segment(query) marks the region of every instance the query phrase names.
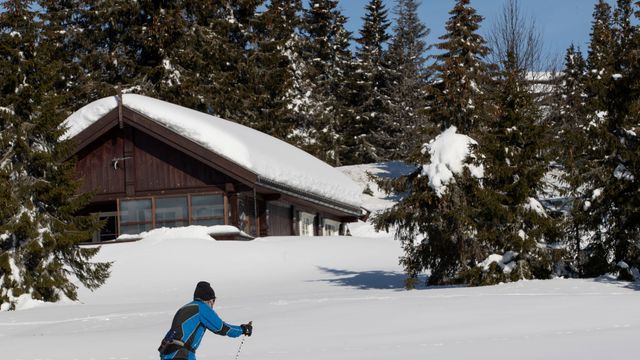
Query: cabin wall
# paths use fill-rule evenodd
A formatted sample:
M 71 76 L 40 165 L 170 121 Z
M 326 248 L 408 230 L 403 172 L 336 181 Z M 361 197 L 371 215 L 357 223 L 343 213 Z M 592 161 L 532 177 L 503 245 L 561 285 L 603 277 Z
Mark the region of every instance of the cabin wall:
M 125 126 L 124 130 L 116 128 L 108 132 L 79 153 L 76 168 L 77 174 L 82 180 L 80 191 L 85 192 L 93 191 L 100 200 L 110 200 L 125 196 L 134 197 L 168 193 L 180 193 L 188 191 L 222 191 L 227 183 L 234 183 L 235 180 L 193 158 L 138 130 Z
M 139 131 L 134 131 L 134 138 L 135 148 L 134 153 L 136 176 L 135 188 L 137 192 L 161 191 L 167 189 L 195 188 L 206 187 L 210 185 L 220 185 L 233 180 L 187 155 L 174 149 L 154 138 Z
M 112 195 L 113 200 L 119 195 L 125 193 L 125 172 L 117 168 L 123 166 L 124 148 L 124 137 L 122 132 L 117 129 L 113 129 L 102 136 L 81 151 L 77 154 L 76 171 L 78 177 L 82 180 L 79 191 L 82 193 L 94 192 L 98 195 Z

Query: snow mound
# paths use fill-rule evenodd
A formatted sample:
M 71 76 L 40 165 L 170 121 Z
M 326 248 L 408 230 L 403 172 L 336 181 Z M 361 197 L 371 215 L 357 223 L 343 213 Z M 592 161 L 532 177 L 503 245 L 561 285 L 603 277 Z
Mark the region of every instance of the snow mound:
M 429 152 L 431 163 L 423 165 L 422 175 L 428 177 L 430 187 L 435 191 L 438 196 L 442 196 L 446 190 L 446 186 L 454 179 L 454 175 L 459 175 L 465 167 L 469 169 L 472 175 L 477 178 L 482 178 L 484 174 L 484 169 L 482 165 L 478 166 L 464 163 L 469 159 L 475 157 L 471 152 L 471 145 L 478 145 L 475 140 L 465 135 L 457 133 L 457 128 L 453 125 L 429 143 L 423 146 L 423 153 Z
M 148 238 L 169 239 L 183 237 L 198 238 L 208 240 L 214 240 L 217 235 L 237 235 L 246 238 L 251 238 L 251 236 L 240 230 L 236 227 L 228 225 L 200 226 L 199 225 L 190 225 L 190 226 L 174 228 L 159 228 L 137 234 L 124 234 L 119 236 L 117 240 L 138 240 Z

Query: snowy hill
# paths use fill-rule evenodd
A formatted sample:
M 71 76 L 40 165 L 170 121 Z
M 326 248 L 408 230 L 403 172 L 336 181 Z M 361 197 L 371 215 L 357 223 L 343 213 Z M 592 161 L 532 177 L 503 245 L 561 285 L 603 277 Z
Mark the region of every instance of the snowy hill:
M 640 334 L 640 286 L 608 280 L 572 280 L 528 281 L 483 288 L 422 288 L 412 291 L 403 290 L 404 277 L 398 262 L 401 250 L 390 234 L 373 234 L 370 225 L 362 223 L 352 227 L 353 237 L 275 237 L 246 242 L 213 241 L 200 227 L 154 230 L 141 241 L 104 246 L 98 259 L 114 261 L 112 276 L 106 285 L 93 293 L 81 288 L 79 302 L 52 304 L 23 303 L 20 311 L 0 312 L 0 360 L 66 360 L 157 359 L 156 349 L 178 307 L 190 300 L 195 284 L 201 280 L 211 281 L 217 296 L 216 311 L 228 322 L 236 324 L 254 320 L 254 336 L 245 340 L 239 359 L 284 360 L 317 359 L 492 359 L 505 356 L 521 359 L 588 359 L 635 358 L 637 351 L 635 342 Z M 198 352 L 198 359 L 234 359 L 241 341 L 207 333 Z M 365 185 L 365 171 L 387 173 L 408 170 L 389 164 L 351 167 L 341 169 Z M 362 195 L 370 210 L 379 209 L 393 202 L 371 186 L 373 196 Z

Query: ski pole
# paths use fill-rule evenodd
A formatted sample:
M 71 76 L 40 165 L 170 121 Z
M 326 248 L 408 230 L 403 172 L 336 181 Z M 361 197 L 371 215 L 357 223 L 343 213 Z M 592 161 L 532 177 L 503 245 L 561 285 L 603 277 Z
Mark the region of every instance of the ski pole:
M 246 338 L 246 334 L 245 336 L 243 336 L 241 343 L 239 347 L 236 355 L 235 360 L 238 360 L 242 347 Z M 252 325 L 252 321 L 251 322 L 250 320 L 249 325 Z
M 238 360 L 241 350 L 245 340 L 246 336 L 243 336 L 241 343 L 239 347 L 236 355 L 235 360 Z

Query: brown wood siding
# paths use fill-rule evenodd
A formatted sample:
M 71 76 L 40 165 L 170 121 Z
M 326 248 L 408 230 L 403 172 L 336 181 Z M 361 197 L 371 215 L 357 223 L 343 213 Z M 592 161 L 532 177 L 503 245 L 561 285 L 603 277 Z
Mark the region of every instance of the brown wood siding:
M 267 216 L 268 234 L 270 236 L 285 236 L 292 235 L 293 223 L 292 207 L 268 201 L 267 206 L 268 218 Z
M 250 171 L 188 139 L 147 118 L 146 117 L 131 110 L 124 108 L 123 111 L 124 121 L 139 130 L 181 152 L 186 154 L 199 161 L 235 179 L 234 183 L 242 182 L 250 188 L 257 182 L 257 176 Z
M 190 189 L 217 185 L 222 188 L 225 183 L 232 182 L 231 178 L 193 158 L 140 131 L 134 130 L 134 137 L 135 149 L 133 155 L 136 173 L 135 187 L 137 193 L 162 191 L 168 189 Z
M 116 126 L 92 142 L 77 153 L 76 171 L 82 182 L 79 192 L 95 192 L 95 201 L 114 200 L 121 197 L 130 197 L 161 194 L 177 194 L 187 192 L 222 191 L 226 184 L 237 184 L 237 181 L 194 158 L 140 131 L 126 125 L 122 130 Z
M 113 129 L 97 139 L 77 154 L 76 170 L 78 175 L 82 182 L 79 192 L 83 193 L 95 191 L 98 194 L 121 194 L 125 192 L 125 174 L 123 170 L 124 166 L 124 139 L 121 132 L 117 129 Z

